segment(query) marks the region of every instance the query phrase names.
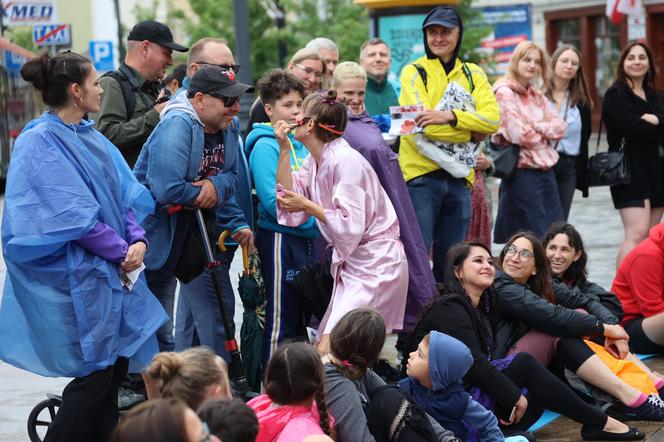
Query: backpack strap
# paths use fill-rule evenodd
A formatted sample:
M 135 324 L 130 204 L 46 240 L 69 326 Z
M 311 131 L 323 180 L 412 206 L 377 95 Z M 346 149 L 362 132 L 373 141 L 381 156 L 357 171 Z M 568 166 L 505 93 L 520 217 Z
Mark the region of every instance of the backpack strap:
M 462 62 L 462 68 L 463 72 L 466 77 L 469 84 L 470 93 L 472 94 L 474 90 L 475 87 L 473 79 L 470 70 L 465 62 Z
M 108 71 L 101 76 L 101 78 L 108 77 L 112 78 L 117 81 L 120 87 L 125 105 L 126 113 L 127 114 L 126 121 L 130 120 L 135 109 L 135 92 L 138 92 L 138 88 L 131 84 L 128 77 L 122 71 Z
M 469 85 L 470 93 L 472 94 L 475 88 L 474 82 L 472 77 L 472 73 L 465 62 L 462 62 L 462 70 L 467 79 Z M 427 73 L 424 67 L 418 64 L 414 63 L 412 65 L 415 67 L 423 82 L 426 90 L 428 90 L 427 85 Z
M 427 84 L 427 73 L 424 67 L 418 64 L 414 63 L 413 64 L 413 65 L 416 69 L 422 80 L 426 90 L 428 91 Z

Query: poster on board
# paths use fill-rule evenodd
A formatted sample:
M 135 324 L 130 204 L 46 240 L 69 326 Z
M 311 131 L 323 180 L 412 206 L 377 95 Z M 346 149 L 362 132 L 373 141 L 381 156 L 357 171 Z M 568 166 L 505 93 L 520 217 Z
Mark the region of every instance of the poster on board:
M 493 54 L 494 65 L 489 70 L 488 74 L 495 76 L 504 74 L 508 60 L 514 48 L 520 41 L 532 39 L 532 22 L 531 5 L 527 4 L 496 6 L 478 8 L 481 13 L 480 22 L 483 26 L 489 26 L 492 31 L 480 44 L 483 49 Z M 388 78 L 392 81 L 398 81 L 402 68 L 416 59 L 424 55 L 424 44 L 421 26 L 426 14 L 407 14 L 403 15 L 381 16 L 378 19 L 378 37 L 384 40 L 391 49 L 392 62 Z M 474 26 L 471 22 L 468 26 Z

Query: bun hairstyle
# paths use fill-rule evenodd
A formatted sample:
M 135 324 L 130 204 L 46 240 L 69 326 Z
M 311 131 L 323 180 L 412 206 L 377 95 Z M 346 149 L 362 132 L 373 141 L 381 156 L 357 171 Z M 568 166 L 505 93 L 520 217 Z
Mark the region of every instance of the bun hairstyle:
M 337 100 L 337 94 L 335 90 L 325 90 L 312 93 L 305 98 L 303 105 L 304 113 L 315 120 L 315 127 L 314 132 L 319 139 L 327 143 L 342 136 L 346 126 L 348 117 L 346 107 L 342 102 Z
M 163 352 L 155 355 L 147 371 L 148 375 L 152 378 L 160 381 L 160 392 L 163 398 L 175 397 L 186 402 L 189 407 L 195 410 L 202 405 L 209 387 L 214 385 L 229 386 L 227 366 L 225 362 L 210 349 L 206 347 L 194 347 L 178 353 L 174 352 Z
M 45 53 L 26 62 L 21 69 L 21 75 L 24 80 L 31 83 L 37 90 L 41 91 L 42 98 L 45 104 L 53 108 L 63 107 L 69 100 L 68 86 L 74 83 L 82 85 L 91 70 L 91 61 L 81 55 L 73 52 L 64 52 L 51 57 Z
M 282 405 L 298 404 L 314 396 L 319 415 L 321 429 L 329 436 L 333 437 L 324 392 L 324 374 L 323 365 L 319 354 L 312 345 L 300 342 L 293 342 L 280 345 L 269 361 L 266 369 L 264 383 L 265 391 L 270 399 L 275 403 Z
M 335 325 L 330 334 L 330 346 L 331 354 L 342 363 L 337 367 L 343 375 L 351 379 L 359 379 L 364 376 L 369 366 L 376 362 L 383 347 L 386 337 L 386 327 L 383 317 L 377 312 L 371 309 L 361 308 L 353 310 L 342 317 L 340 321 Z

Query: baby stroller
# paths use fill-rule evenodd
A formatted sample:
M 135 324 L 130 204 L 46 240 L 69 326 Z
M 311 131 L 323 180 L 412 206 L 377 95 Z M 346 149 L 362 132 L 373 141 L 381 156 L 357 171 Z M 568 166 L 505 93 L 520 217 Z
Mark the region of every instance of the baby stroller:
M 170 205 L 163 208 L 171 215 L 182 211 L 193 212 L 199 230 L 201 242 L 205 253 L 207 271 L 211 272 L 213 283 L 226 337 L 225 348 L 229 352 L 231 359 L 229 366 L 229 375 L 234 391 L 235 396 L 246 401 L 251 398 L 243 364 L 235 336 L 235 324 L 230 316 L 223 295 L 219 272 L 220 264 L 215 258 L 210 240 L 203 213 L 200 208 L 178 205 Z M 31 442 L 42 442 L 43 437 L 51 424 L 55 419 L 58 410 L 62 403 L 62 397 L 54 394 L 47 394 L 47 399 L 40 402 L 31 410 L 27 422 L 28 435 Z

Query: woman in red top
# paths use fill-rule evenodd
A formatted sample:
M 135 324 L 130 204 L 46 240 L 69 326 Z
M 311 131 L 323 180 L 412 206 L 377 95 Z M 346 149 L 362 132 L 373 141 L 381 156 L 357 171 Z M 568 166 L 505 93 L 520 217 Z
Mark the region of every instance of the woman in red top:
M 630 348 L 637 353 L 649 353 L 664 354 L 664 221 L 650 229 L 649 236 L 635 247 L 622 261 L 612 286 L 612 292 L 616 294 L 622 303 L 624 312 L 623 325 L 630 337 Z

